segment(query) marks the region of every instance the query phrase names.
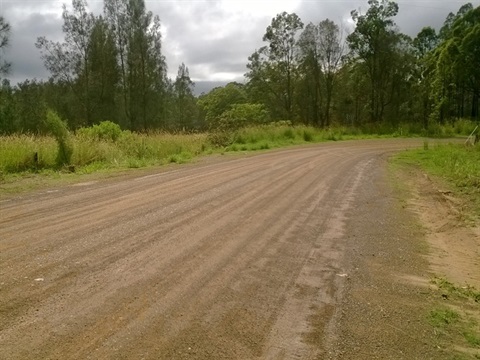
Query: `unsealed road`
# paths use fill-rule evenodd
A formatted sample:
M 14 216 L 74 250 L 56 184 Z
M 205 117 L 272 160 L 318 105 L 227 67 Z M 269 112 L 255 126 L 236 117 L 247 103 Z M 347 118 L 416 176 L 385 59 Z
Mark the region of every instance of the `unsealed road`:
M 252 156 L 179 167 L 151 175 L 58 188 L 58 190 L 14 198 L 0 203 L 0 359 L 7 359 L 307 359 L 320 358 L 330 350 L 335 333 L 336 304 L 342 289 L 346 223 L 349 209 L 355 206 L 357 189 L 370 185 L 364 181 L 365 175 L 379 164 L 378 158 L 388 152 L 421 145 L 422 140 L 372 140 L 329 144 L 269 152 Z

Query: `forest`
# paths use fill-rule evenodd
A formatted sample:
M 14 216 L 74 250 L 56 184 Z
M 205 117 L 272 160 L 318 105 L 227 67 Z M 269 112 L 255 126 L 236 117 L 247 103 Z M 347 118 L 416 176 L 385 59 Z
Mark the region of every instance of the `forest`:
M 406 124 L 418 132 L 440 124 L 453 124 L 462 119 L 479 122 L 480 72 L 480 8 L 468 3 L 446 16 L 443 26 L 438 31 L 427 24 L 413 39 L 401 32 L 394 20 L 400 9 L 396 2 L 385 0 L 369 0 L 367 12 L 351 11 L 355 27 L 348 35 L 340 25 L 328 19 L 305 25 L 297 14 L 283 12 L 274 17 L 262 36 L 264 46 L 253 51 L 246 61 L 245 83 L 231 83 L 196 97 L 187 65 L 181 64 L 175 79 L 168 78 L 166 60 L 162 52 L 162 37 L 159 16 L 148 11 L 145 0 L 104 0 L 104 11 L 100 16 L 89 12 L 86 0 L 72 0 L 71 8 L 63 7 L 63 42 L 55 42 L 41 36 L 36 41 L 38 52 L 50 74 L 49 80 L 28 80 L 12 85 L 9 81 L 8 45 L 11 28 L 7 19 L 0 17 L 0 134 L 41 134 L 47 131 L 45 121 L 48 112 L 52 111 L 65 121 L 70 130 L 93 126 L 107 120 L 116 124 L 122 129 L 141 133 L 155 131 L 180 132 L 202 132 L 223 129 L 235 129 L 281 121 L 320 128 L 344 126 L 382 132 Z

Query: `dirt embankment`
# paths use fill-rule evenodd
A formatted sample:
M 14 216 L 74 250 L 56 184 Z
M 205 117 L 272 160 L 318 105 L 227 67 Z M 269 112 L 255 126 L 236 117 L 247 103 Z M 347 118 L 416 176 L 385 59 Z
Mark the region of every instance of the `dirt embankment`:
M 245 158 L 181 167 L 175 170 L 110 181 L 89 182 L 7 199 L 0 202 L 0 359 L 9 359 L 342 359 L 425 359 L 437 357 L 442 352 L 432 345 L 420 311 L 427 286 L 421 286 L 430 275 L 422 231 L 411 213 L 399 207 L 399 196 L 392 190 L 385 173 L 386 154 L 421 144 L 421 140 L 378 140 L 329 144 L 270 152 Z

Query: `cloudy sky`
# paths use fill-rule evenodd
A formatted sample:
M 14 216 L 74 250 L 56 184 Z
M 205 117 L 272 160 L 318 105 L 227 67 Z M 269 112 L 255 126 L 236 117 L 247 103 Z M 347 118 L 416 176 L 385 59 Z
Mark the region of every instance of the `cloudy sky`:
M 191 77 L 196 83 L 196 92 L 207 91 L 210 87 L 232 81 L 243 81 L 248 56 L 256 49 L 262 46 L 262 37 L 273 16 L 283 11 L 296 12 L 305 23 L 312 22 L 316 23 L 328 18 L 340 24 L 348 31 L 350 25 L 350 10 L 357 9 L 364 13 L 368 8 L 367 0 L 147 0 L 147 9 L 160 16 L 162 22 L 163 48 L 169 68 L 169 75 L 174 78 L 179 65 L 183 62 L 189 67 Z M 0 13 L 12 26 L 11 43 L 4 56 L 13 63 L 12 73 L 9 77 L 13 83 L 27 79 L 47 79 L 48 75 L 39 56 L 39 51 L 33 46 L 38 36 L 44 36 L 52 40 L 62 41 L 62 3 L 70 4 L 71 0 L 0 0 Z M 400 11 L 395 21 L 402 31 L 413 36 L 424 26 L 440 27 L 449 12 L 455 12 L 467 1 L 445 0 L 398 0 Z M 101 14 L 103 6 L 103 0 L 89 0 L 89 9 L 96 14 Z M 471 1 L 474 6 L 480 6 L 480 0 Z

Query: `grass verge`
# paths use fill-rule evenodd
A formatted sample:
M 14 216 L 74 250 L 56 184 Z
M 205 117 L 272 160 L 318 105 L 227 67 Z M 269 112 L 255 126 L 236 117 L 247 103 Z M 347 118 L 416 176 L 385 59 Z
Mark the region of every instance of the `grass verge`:
M 432 290 L 432 301 L 425 311 L 425 320 L 431 327 L 435 340 L 435 346 L 443 350 L 447 359 L 480 359 L 480 291 L 472 286 L 455 284 L 446 279 L 437 277 L 431 280 Z M 476 220 L 480 214 L 480 145 L 472 146 L 453 144 L 442 144 L 432 146 L 426 140 L 422 149 L 409 150 L 396 155 L 391 163 L 392 169 L 396 172 L 401 168 L 406 169 L 410 166 L 419 168 L 438 179 L 442 179 L 446 186 L 455 196 L 463 199 L 467 212 L 473 214 Z
M 400 153 L 395 157 L 394 161 L 406 164 L 418 166 L 430 174 L 440 178 L 447 182 L 452 191 L 457 195 L 465 199 L 468 206 L 477 217 L 480 216 L 480 144 L 473 146 L 454 144 L 439 144 L 432 146 L 426 140 L 423 149 L 419 149 L 411 150 Z
M 444 278 L 435 278 L 430 281 L 434 287 L 434 295 L 438 300 L 434 308 L 429 311 L 427 315 L 427 320 L 431 326 L 437 340 L 436 346 L 444 349 L 451 354 L 451 359 L 480 359 L 480 291 L 470 286 L 459 286 L 455 285 Z
M 346 128 L 324 129 L 305 126 L 291 126 L 288 122 L 241 129 L 233 132 L 226 132 L 205 134 L 173 134 L 160 132 L 145 134 L 140 134 L 121 130 L 117 125 L 110 122 L 104 122 L 89 128 L 80 129 L 70 137 L 72 152 L 68 169 L 81 174 L 114 169 L 139 168 L 160 165 L 168 163 L 184 163 L 200 155 L 215 153 L 242 151 L 252 151 L 283 147 L 293 145 L 352 139 L 386 137 L 375 135 L 364 135 L 360 131 Z M 0 137 L 0 182 L 12 174 L 48 174 L 53 171 L 60 172 L 68 170 L 57 162 L 58 148 L 53 136 L 13 135 Z
M 111 122 L 106 121 L 92 127 L 79 129 L 69 137 L 69 145 L 73 149 L 68 163 L 61 165 L 58 160 L 58 145 L 52 136 L 15 135 L 9 136 L 0 136 L 0 191 L 6 192 L 3 184 L 16 182 L 20 179 L 35 177 L 51 178 L 56 177 L 66 177 L 65 173 L 86 174 L 112 172 L 133 168 L 142 168 L 174 163 L 186 163 L 199 156 L 217 153 L 264 150 L 295 145 L 352 139 L 383 138 L 405 136 L 412 136 L 412 129 L 401 127 L 386 133 L 386 129 L 339 127 L 324 129 L 307 126 L 292 126 L 289 120 L 260 126 L 239 129 L 235 131 L 197 134 L 174 134 L 159 132 L 144 134 L 133 133 L 129 131 L 122 131 L 118 125 Z M 22 186 L 17 186 L 15 192 L 22 191 Z M 32 182 L 32 188 L 38 187 Z

